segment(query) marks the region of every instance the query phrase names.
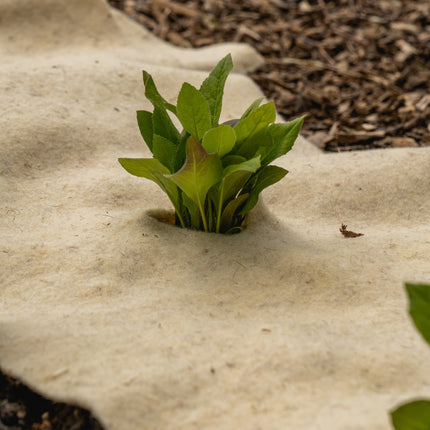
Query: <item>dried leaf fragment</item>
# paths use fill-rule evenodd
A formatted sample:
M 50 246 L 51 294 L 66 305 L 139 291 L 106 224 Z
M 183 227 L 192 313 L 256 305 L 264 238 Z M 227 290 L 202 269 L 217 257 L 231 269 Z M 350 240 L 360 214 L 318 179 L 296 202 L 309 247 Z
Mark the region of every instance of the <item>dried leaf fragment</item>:
M 362 236 L 364 235 L 361 233 L 356 233 L 352 231 L 347 230 L 347 225 L 343 224 L 339 230 L 345 238 L 352 238 Z

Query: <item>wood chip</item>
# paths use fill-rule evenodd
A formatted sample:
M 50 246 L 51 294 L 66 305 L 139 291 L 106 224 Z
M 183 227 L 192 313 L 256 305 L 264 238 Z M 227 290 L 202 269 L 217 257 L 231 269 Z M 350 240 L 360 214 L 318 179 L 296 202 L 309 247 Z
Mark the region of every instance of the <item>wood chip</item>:
M 340 229 L 339 230 L 345 238 L 353 238 L 361 236 L 365 235 L 364 234 L 360 233 L 357 233 L 347 230 L 347 225 L 343 224 L 342 224 Z

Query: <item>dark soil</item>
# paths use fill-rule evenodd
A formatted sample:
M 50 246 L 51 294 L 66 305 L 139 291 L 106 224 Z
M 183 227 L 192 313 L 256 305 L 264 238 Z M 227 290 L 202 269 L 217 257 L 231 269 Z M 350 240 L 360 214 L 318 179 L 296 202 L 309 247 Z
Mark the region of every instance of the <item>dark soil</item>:
M 181 47 L 198 47 L 226 41 L 245 42 L 250 44 L 266 58 L 266 64 L 250 75 L 260 86 L 268 98 L 273 99 L 279 112 L 287 119 L 307 114 L 302 133 L 322 149 L 333 151 L 406 146 L 416 147 L 430 145 L 430 2 L 418 0 L 178 0 L 109 0 L 110 4 L 121 10 L 161 38 Z M 89 412 L 74 406 L 50 401 L 36 394 L 16 380 L 0 373 L 0 430 L 103 430 Z
M 5 375 L 0 370 L 0 430 L 103 430 L 103 428 L 89 412 L 83 409 L 63 403 L 56 403 L 48 400 L 35 393 L 15 379 Z
M 112 5 L 120 9 L 159 37 L 181 47 L 199 47 L 225 41 L 245 42 L 250 44 L 266 58 L 266 64 L 250 75 L 260 86 L 268 98 L 273 99 L 279 112 L 287 119 L 307 114 L 302 133 L 320 147 L 329 151 L 408 146 L 430 146 L 430 2 L 419 0 L 135 0 L 108 0 Z

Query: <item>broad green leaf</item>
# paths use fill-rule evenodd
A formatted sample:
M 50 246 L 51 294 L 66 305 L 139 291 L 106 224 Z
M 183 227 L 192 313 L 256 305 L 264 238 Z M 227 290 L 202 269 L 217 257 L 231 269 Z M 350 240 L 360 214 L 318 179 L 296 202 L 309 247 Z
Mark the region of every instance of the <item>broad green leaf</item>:
M 209 153 L 218 153 L 219 157 L 222 157 L 229 153 L 233 148 L 235 144 L 235 134 L 234 130 L 230 127 L 226 125 L 220 125 L 207 131 L 203 137 L 202 144 L 205 150 Z
M 248 194 L 243 194 L 234 199 L 229 202 L 223 211 L 219 228 L 216 232 L 224 233 L 230 229 L 235 226 L 235 218 L 238 218 L 239 225 L 243 219 L 243 217 L 239 211 L 246 201 L 249 196 Z
M 143 70 L 143 79 L 145 87 L 145 95 L 151 102 L 154 106 L 158 106 L 171 111 L 172 113 L 176 115 L 176 107 L 172 104 L 168 102 L 162 97 L 158 91 L 151 75 L 147 72 Z
M 166 167 L 167 167 L 170 173 L 175 173 L 175 161 L 178 148 L 178 145 L 177 145 L 164 137 L 156 134 L 154 134 L 153 139 L 153 156 L 158 160 Z
M 190 134 L 184 131 L 183 135 L 181 135 L 180 141 L 178 145 L 175 162 L 174 164 L 174 168 L 173 172 L 176 172 L 184 165 L 186 157 L 186 143 L 188 139 L 190 136 Z
M 118 160 L 124 169 L 132 175 L 145 178 L 157 183 L 168 196 L 172 202 L 177 211 L 179 197 L 178 190 L 175 184 L 165 176 L 169 174 L 169 170 L 157 160 L 153 158 L 149 159 L 141 159 L 119 158 Z
M 222 192 L 223 195 L 222 204 L 226 201 L 235 196 L 240 191 L 247 181 L 251 175 L 251 174 L 256 172 L 260 167 L 260 156 L 259 156 L 236 165 L 231 165 L 227 167 L 223 170 L 223 177 L 220 186 L 220 190 L 223 189 Z
M 256 99 L 248 108 L 244 113 L 241 118 L 242 119 L 248 116 L 249 116 L 250 113 L 260 106 L 261 102 L 264 100 L 264 96 L 260 98 Z
M 185 193 L 182 193 L 183 203 L 187 210 L 188 211 L 187 220 L 189 220 L 189 224 L 188 227 L 195 229 L 200 229 L 201 227 L 201 221 L 199 209 L 198 205 L 191 200 Z
M 405 285 L 410 301 L 410 307 L 409 312 L 417 328 L 427 342 L 430 344 L 430 285 L 406 283 Z
M 269 102 L 259 107 L 252 111 L 249 115 L 244 118 L 240 119 L 234 128 L 236 134 L 236 138 L 237 142 L 242 142 L 265 127 L 276 120 L 276 110 L 275 106 L 273 102 Z
M 273 139 L 273 145 L 264 156 L 262 164 L 264 165 L 268 164 L 274 160 L 290 151 L 294 144 L 298 136 L 303 123 L 304 117 L 302 117 L 286 123 L 271 124 L 268 129 Z
M 140 131 L 143 138 L 148 147 L 152 151 L 153 128 L 152 119 L 152 113 L 147 111 L 137 111 L 137 120 Z
M 230 54 L 229 54 L 219 62 L 202 84 L 200 88 L 200 92 L 204 97 L 209 105 L 211 116 L 211 125 L 214 127 L 218 125 L 219 118 L 222 106 L 222 100 L 226 78 L 233 68 L 233 62 Z
M 167 139 L 176 144 L 180 142 L 181 137 L 179 132 L 174 125 L 168 114 L 166 110 L 158 106 L 155 106 L 152 116 L 153 129 L 153 133 L 161 136 Z
M 253 173 L 257 171 L 260 166 L 260 157 L 258 156 L 253 159 L 245 161 L 239 164 L 234 165 L 230 165 L 223 170 L 223 177 L 218 187 L 210 189 L 212 190 L 211 197 L 214 203 L 216 214 L 216 231 L 219 233 L 221 221 L 221 215 L 226 202 L 236 197 L 237 195 Z
M 208 103 L 202 94 L 194 87 L 188 83 L 184 83 L 178 96 L 177 105 L 177 115 L 184 129 L 200 142 L 204 135 L 211 127 L 211 116 Z
M 288 172 L 288 171 L 278 166 L 269 165 L 264 167 L 256 174 L 255 181 L 251 190 L 249 198 L 244 207 L 241 211 L 240 214 L 244 215 L 245 214 L 255 207 L 258 201 L 258 197 L 262 190 L 275 183 L 282 179 Z
M 257 155 L 267 154 L 268 149 L 266 148 L 271 148 L 273 145 L 273 138 L 269 132 L 268 125 L 250 136 L 249 138 L 244 141 L 240 147 L 239 151 L 240 155 L 245 157 L 248 159 Z
M 224 168 L 230 165 L 237 164 L 239 164 L 247 160 L 245 159 L 247 158 L 237 155 L 227 155 L 222 159 L 222 163 Z
M 187 140 L 186 151 L 186 160 L 184 165 L 179 171 L 172 175 L 166 175 L 166 177 L 172 180 L 193 202 L 197 204 L 203 218 L 203 212 L 205 200 L 209 189 L 221 180 L 222 176 L 222 164 L 217 154 L 208 154 L 197 140 L 191 137 Z
M 430 430 L 430 401 L 426 400 L 418 400 L 399 407 L 391 413 L 392 424 L 396 430 Z
M 233 153 L 249 158 L 255 155 L 259 146 L 258 140 L 270 124 L 273 123 L 276 117 L 276 110 L 273 101 L 254 109 L 249 115 L 238 122 L 234 128 L 236 135 L 236 145 L 233 151 Z M 262 145 L 266 145 L 267 143 L 263 141 Z

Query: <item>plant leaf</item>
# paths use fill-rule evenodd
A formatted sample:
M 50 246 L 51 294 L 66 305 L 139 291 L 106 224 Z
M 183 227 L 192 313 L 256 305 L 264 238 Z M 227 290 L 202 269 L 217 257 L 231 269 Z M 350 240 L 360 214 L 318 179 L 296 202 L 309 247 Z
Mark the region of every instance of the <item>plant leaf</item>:
M 190 133 L 184 132 L 181 136 L 180 141 L 178 145 L 177 150 L 174 166 L 173 172 L 176 172 L 184 165 L 186 157 L 186 143 L 189 137 L 190 137 Z
M 188 227 L 195 229 L 200 229 L 201 227 L 201 222 L 199 208 L 197 204 L 192 200 L 184 193 L 182 193 L 182 195 L 183 203 L 186 208 L 188 212 L 187 219 L 189 219 L 189 223 Z
M 245 159 L 247 158 L 237 155 L 226 155 L 222 160 L 223 166 L 224 168 L 230 165 L 235 164 L 239 164 L 247 160 Z
M 239 164 L 230 165 L 223 170 L 223 177 L 220 186 L 220 191 L 223 187 L 223 198 L 222 205 L 226 201 L 237 195 L 249 178 L 251 174 L 256 172 L 260 167 L 260 155 L 249 160 L 243 162 Z
M 241 118 L 242 119 L 247 117 L 253 111 L 260 106 L 261 102 L 264 100 L 264 96 L 260 98 L 256 99 L 248 108 L 244 113 Z
M 136 111 L 138 125 L 142 136 L 146 144 L 152 153 L 153 128 L 152 119 L 152 113 L 148 111 Z
M 201 208 L 203 207 L 207 193 L 210 188 L 221 180 L 222 176 L 222 164 L 217 154 L 208 154 L 197 140 L 192 137 L 187 139 L 186 150 L 186 161 L 182 168 L 174 174 L 165 176 L 170 179 L 195 203 Z
M 145 87 L 145 95 L 148 100 L 150 100 L 153 105 L 169 110 L 176 115 L 176 107 L 172 104 L 166 101 L 160 94 L 157 89 L 153 79 L 151 75 L 147 72 L 143 70 L 143 80 Z
M 257 155 L 263 155 L 267 153 L 268 149 L 273 146 L 273 139 L 269 131 L 268 125 L 258 131 L 252 135 L 241 145 L 240 150 L 240 154 L 248 159 Z
M 166 167 L 167 167 L 170 173 L 175 173 L 175 162 L 178 146 L 169 140 L 162 136 L 154 134 L 153 139 L 153 156 L 158 160 Z
M 252 209 L 257 204 L 259 195 L 265 188 L 277 182 L 283 178 L 288 172 L 288 171 L 278 166 L 269 165 L 264 167 L 256 174 L 254 182 L 249 194 L 250 194 L 249 198 L 244 207 L 241 211 L 240 214 L 244 215 Z
M 244 118 L 240 119 L 234 128 L 236 135 L 236 144 L 237 150 L 235 147 L 234 153 L 244 156 L 248 158 L 246 154 L 250 152 L 247 146 L 247 141 L 259 132 L 265 129 L 271 123 L 275 121 L 276 117 L 276 109 L 273 102 L 269 102 L 257 108 Z
M 222 99 L 224 90 L 225 82 L 229 73 L 233 70 L 233 64 L 231 54 L 228 54 L 218 63 L 202 84 L 200 88 L 200 92 L 204 97 L 208 103 L 211 115 L 211 124 L 213 128 L 218 125 L 219 118 L 222 106 Z
M 395 430 L 430 430 L 430 401 L 424 400 L 416 400 L 418 401 L 411 402 L 401 406 L 392 412 L 391 415 L 392 422 Z
M 430 344 L 430 285 L 406 283 L 405 285 L 410 301 L 410 307 L 409 311 L 417 329 L 428 343 Z
M 237 223 L 240 224 L 244 217 L 239 215 L 242 213 L 238 212 L 246 201 L 249 196 L 248 194 L 242 194 L 228 203 L 222 213 L 220 225 L 219 232 L 224 233 L 228 230 L 232 229 L 232 228 L 236 227 L 235 222 L 235 217 L 240 216 L 239 220 Z
M 304 116 L 303 116 L 292 121 L 285 123 L 271 124 L 268 129 L 273 139 L 273 146 L 271 147 L 263 158 L 263 165 L 269 164 L 269 163 L 290 151 L 294 144 L 298 136 L 304 120 Z
M 229 201 L 237 196 L 252 174 L 257 171 L 260 166 L 260 155 L 250 160 L 245 160 L 244 162 L 234 165 L 230 165 L 223 170 L 223 176 L 221 181 L 217 187 L 212 187 L 209 194 L 214 205 L 216 214 L 216 232 L 220 232 L 221 221 L 221 217 L 226 201 L 229 205 Z
M 203 137 L 202 144 L 205 150 L 209 153 L 218 153 L 219 157 L 222 157 L 229 153 L 233 148 L 235 144 L 236 137 L 233 129 L 227 125 L 220 125 L 207 131 Z
M 236 133 L 236 138 L 239 143 L 246 139 L 253 134 L 272 123 L 276 118 L 276 110 L 273 101 L 272 101 L 259 107 L 254 110 L 247 116 L 239 120 L 239 122 L 235 125 L 234 129 Z
M 175 184 L 168 178 L 164 175 L 169 174 L 169 170 L 157 160 L 153 158 L 149 159 L 141 159 L 119 158 L 118 160 L 124 169 L 129 173 L 135 176 L 142 177 L 151 180 L 159 185 L 165 193 L 166 193 L 173 204 L 176 210 L 178 210 L 179 198 L 178 190 Z
M 184 83 L 178 96 L 177 105 L 177 115 L 182 125 L 187 132 L 200 142 L 207 130 L 211 128 L 211 116 L 208 103 L 202 94 L 194 87 L 188 83 Z
M 154 106 L 154 110 L 152 115 L 153 131 L 154 134 L 157 134 L 167 139 L 176 144 L 180 142 L 181 138 L 179 131 L 177 130 L 169 116 L 166 110 L 158 106 Z

